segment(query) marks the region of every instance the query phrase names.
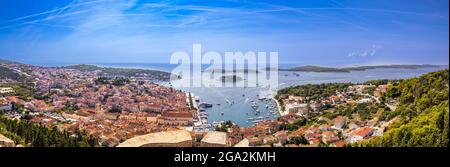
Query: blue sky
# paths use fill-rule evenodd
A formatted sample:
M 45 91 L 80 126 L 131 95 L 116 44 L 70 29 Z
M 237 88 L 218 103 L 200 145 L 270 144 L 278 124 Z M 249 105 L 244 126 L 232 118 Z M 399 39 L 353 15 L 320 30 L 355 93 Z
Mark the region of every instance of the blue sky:
M 172 53 L 178 51 L 192 51 L 192 43 L 200 43 L 204 52 L 209 51 L 223 52 L 228 51 L 279 51 L 279 63 L 291 63 L 336 66 L 385 64 L 448 64 L 449 56 L 449 12 L 447 0 L 315 0 L 269 1 L 234 0 L 219 1 L 211 0 L 182 1 L 172 0 L 161 1 L 141 0 L 1 0 L 0 5 L 0 59 L 10 59 L 28 63 L 62 62 L 73 63 L 157 62 L 168 63 Z

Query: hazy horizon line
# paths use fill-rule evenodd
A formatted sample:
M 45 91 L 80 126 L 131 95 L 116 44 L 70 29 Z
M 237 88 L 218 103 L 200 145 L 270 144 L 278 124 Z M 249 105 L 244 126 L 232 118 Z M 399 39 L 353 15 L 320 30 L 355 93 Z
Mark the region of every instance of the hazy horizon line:
M 179 64 L 171 64 L 168 62 L 70 62 L 42 61 L 34 61 L 28 62 L 30 61 L 25 61 L 6 59 L 0 58 L 0 60 L 12 61 L 17 63 L 33 65 L 39 66 L 56 67 L 68 66 L 73 65 L 91 65 L 114 64 L 155 64 L 174 65 L 174 66 Z M 327 67 L 342 68 L 349 67 L 372 66 L 397 65 L 426 65 L 445 66 L 449 66 L 449 63 L 445 64 L 423 63 L 378 63 L 370 64 L 372 63 L 358 64 L 353 64 L 331 65 L 324 64 L 304 63 L 298 63 L 300 62 L 291 63 L 282 62 L 277 64 L 281 65 L 285 65 L 306 66 L 312 66 Z M 203 64 L 202 62 L 202 65 L 210 65 L 207 63 Z M 231 63 L 234 64 L 243 64 L 241 63 Z M 193 64 L 201 64 L 199 63 L 190 63 Z M 224 64 L 232 64 L 230 63 L 221 63 Z M 246 64 L 248 63 L 243 63 Z

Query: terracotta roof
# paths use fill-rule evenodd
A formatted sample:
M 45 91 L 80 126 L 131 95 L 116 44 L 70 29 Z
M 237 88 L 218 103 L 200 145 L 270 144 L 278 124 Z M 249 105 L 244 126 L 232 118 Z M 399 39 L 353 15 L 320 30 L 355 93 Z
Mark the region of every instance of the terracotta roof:
M 348 143 L 343 140 L 341 140 L 336 142 L 333 144 L 337 147 L 343 147 Z
M 303 133 L 307 130 L 304 128 L 299 128 L 299 129 L 291 133 L 292 136 L 299 136 L 303 135 Z
M 326 131 L 321 134 L 325 135 L 329 135 L 327 136 L 335 135 L 335 132 L 331 131 Z
M 352 134 L 364 137 L 369 135 L 372 131 L 372 128 L 366 127 L 362 127 L 364 128 L 359 128 L 351 132 Z

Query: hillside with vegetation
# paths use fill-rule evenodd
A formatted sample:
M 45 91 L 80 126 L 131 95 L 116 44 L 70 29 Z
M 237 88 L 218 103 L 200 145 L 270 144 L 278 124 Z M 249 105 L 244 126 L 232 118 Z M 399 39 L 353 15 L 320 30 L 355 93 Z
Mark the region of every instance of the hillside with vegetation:
M 413 78 L 404 80 L 390 88 L 384 95 L 387 100 L 394 99 L 399 101 L 399 107 L 394 111 L 387 114 L 390 117 L 400 116 L 400 121 L 395 123 L 390 126 L 383 136 L 374 138 L 370 140 L 354 144 L 352 146 L 372 146 L 395 147 L 448 147 L 449 137 L 448 139 L 449 125 L 449 70 L 446 69 L 421 76 L 417 78 Z
M 72 135 L 66 131 L 58 131 L 56 127 L 52 129 L 39 125 L 27 120 L 14 120 L 0 115 L 0 133 L 11 139 L 16 143 L 24 146 L 41 147 L 91 147 L 98 146 L 98 139 L 88 135 L 84 132 L 76 128 L 76 132 Z
M 449 92 L 449 69 L 432 72 L 415 78 L 396 80 L 375 80 L 362 83 L 335 83 L 311 84 L 289 87 L 279 90 L 275 98 L 279 103 L 283 113 L 289 112 L 286 116 L 295 114 L 305 117 L 285 124 L 282 129 L 301 137 L 305 137 L 308 141 L 307 145 L 317 145 L 317 141 L 323 142 L 322 146 L 380 147 L 448 147 Z
M 28 77 L 22 73 L 24 73 L 24 71 L 22 69 L 16 70 L 17 69 L 13 67 L 15 67 L 23 65 L 23 64 L 17 62 L 6 60 L 0 59 L 0 79 L 3 86 L 13 83 L 19 83 L 17 82 L 24 83 L 29 83 L 33 81 L 33 79 L 32 77 Z
M 0 78 L 4 83 L 4 81 L 15 82 L 23 82 L 27 81 L 27 78 L 24 76 L 20 74 L 14 70 L 11 69 L 6 67 L 0 66 Z
M 288 95 L 299 96 L 308 97 L 311 99 L 309 100 L 314 100 L 318 99 L 322 97 L 326 97 L 332 95 L 336 93 L 336 91 L 342 91 L 346 89 L 347 87 L 351 85 L 351 83 L 325 83 L 321 84 L 309 84 L 290 87 L 285 88 L 278 91 L 276 96 L 274 98 L 279 99 L 283 97 L 281 96 Z
M 21 78 L 21 75 L 19 74 L 15 71 L 6 67 L 4 67 L 0 66 L 0 79 L 8 79 L 17 80 Z

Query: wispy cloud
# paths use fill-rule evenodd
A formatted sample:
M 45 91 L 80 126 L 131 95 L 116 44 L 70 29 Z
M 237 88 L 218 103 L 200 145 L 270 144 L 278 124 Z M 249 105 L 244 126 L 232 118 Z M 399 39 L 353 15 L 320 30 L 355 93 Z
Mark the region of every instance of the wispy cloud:
M 79 27 L 73 26 L 64 25 L 56 24 L 41 23 L 37 22 L 32 22 L 28 23 L 28 24 L 40 26 L 52 27 L 59 28 L 71 29 L 76 30 L 81 30 L 77 28 Z
M 449 43 L 441 36 L 448 35 L 448 16 L 442 16 L 442 11 L 436 12 L 429 10 L 415 10 L 411 7 L 404 7 L 394 8 L 388 5 L 361 5 L 356 5 L 350 1 L 343 1 L 331 0 L 318 2 L 314 1 L 271 1 L 227 0 L 219 2 L 215 1 L 189 1 L 168 0 L 164 1 L 136 0 L 74 0 L 52 9 L 3 21 L 0 34 L 3 32 L 23 43 L 31 43 L 30 53 L 40 48 L 42 55 L 59 55 L 63 54 L 82 55 L 90 55 L 108 60 L 107 56 L 99 55 L 127 55 L 127 58 L 143 56 L 144 53 L 154 55 L 169 55 L 172 50 L 189 47 L 194 42 L 206 42 L 211 48 L 224 50 L 228 48 L 242 49 L 278 50 L 293 57 L 301 55 L 335 55 L 340 58 L 346 55 L 353 58 L 360 57 L 379 57 L 386 55 L 389 44 L 396 45 L 395 41 L 417 39 L 431 40 L 436 43 L 435 47 L 443 41 Z M 386 46 L 383 50 L 383 55 L 379 54 L 380 45 Z M 400 48 L 391 48 L 391 53 L 397 53 Z M 411 25 L 417 26 L 410 28 L 404 28 Z M 428 46 L 419 45 L 424 49 Z M 370 8 L 373 6 L 379 6 L 379 8 Z M 55 44 L 62 47 L 55 48 Z M 448 51 L 446 46 L 443 52 Z
M 50 25 L 50 23 L 43 23 L 50 21 L 58 19 L 62 19 L 73 16 L 89 12 L 89 7 L 97 3 L 109 1 L 107 0 L 96 0 L 83 2 L 80 0 L 73 0 L 68 4 L 62 7 L 42 12 L 24 16 L 9 20 L 8 22 L 12 23 L 12 24 L 2 27 L 0 27 L 0 29 L 5 29 L 23 26 L 26 25 Z M 74 26 L 64 25 L 59 25 L 55 27 L 72 27 Z M 88 8 L 80 9 L 76 9 L 81 7 L 86 7 Z
M 80 11 L 76 11 L 67 13 L 52 15 L 41 19 L 37 19 L 29 21 L 24 22 L 21 24 L 29 24 L 42 22 L 49 21 L 57 19 L 65 18 L 68 17 L 81 14 L 89 12 L 89 10 L 78 10 Z
M 80 0 L 75 0 L 63 7 L 58 8 L 42 12 L 29 15 L 23 16 L 9 20 L 10 22 L 14 22 L 19 21 L 44 15 L 52 14 L 56 13 L 58 15 L 67 10 L 73 8 L 85 6 L 94 4 L 107 1 L 109 0 L 96 0 L 84 2 L 77 2 Z
M 90 1 L 74 0 L 65 6 L 47 11 L 20 17 L 9 21 L 13 23 L 0 28 L 4 29 L 17 27 L 33 23 L 50 24 L 48 21 L 67 18 L 73 16 L 84 14 L 91 14 L 84 18 L 88 22 L 92 22 L 88 19 L 99 21 L 114 20 L 106 17 L 120 17 L 139 22 L 144 22 L 141 27 L 188 27 L 198 25 L 203 25 L 207 26 L 216 23 L 213 26 L 217 28 L 217 23 L 228 23 L 226 26 L 244 23 L 251 23 L 257 21 L 264 21 L 268 23 L 299 23 L 299 19 L 308 20 L 302 24 L 308 24 L 314 26 L 321 26 L 317 24 L 325 20 L 329 20 L 361 30 L 368 31 L 369 27 L 342 17 L 336 17 L 322 11 L 347 11 L 370 12 L 382 12 L 396 14 L 410 14 L 421 15 L 421 13 L 395 10 L 360 8 L 355 8 L 345 7 L 342 3 L 332 0 L 338 7 L 314 7 L 304 8 L 260 2 L 250 1 L 242 1 L 228 0 L 236 6 L 223 7 L 193 4 L 185 4 L 181 5 L 174 1 L 164 1 L 160 2 L 139 4 L 138 10 L 125 11 L 121 9 L 129 9 L 128 5 L 117 11 L 114 7 L 118 4 L 133 5 L 137 5 L 137 1 L 105 0 L 94 0 Z M 300 15 L 299 18 L 289 17 L 279 17 L 280 12 L 286 12 Z M 183 11 L 193 11 L 190 13 L 182 15 Z M 78 28 L 87 28 L 85 24 Z M 69 27 L 73 27 L 77 25 L 66 25 Z M 354 17 L 362 18 L 359 14 Z M 97 24 L 104 24 L 101 21 Z
M 443 17 L 440 15 L 432 14 L 428 13 L 412 12 L 411 11 L 395 10 L 384 9 L 374 8 L 359 8 L 341 7 L 325 7 L 321 8 L 295 8 L 298 9 L 305 10 L 318 11 L 322 10 L 322 11 L 326 10 L 331 11 L 353 11 L 366 12 L 370 12 L 389 13 L 394 14 L 413 15 L 426 16 L 430 16 Z

